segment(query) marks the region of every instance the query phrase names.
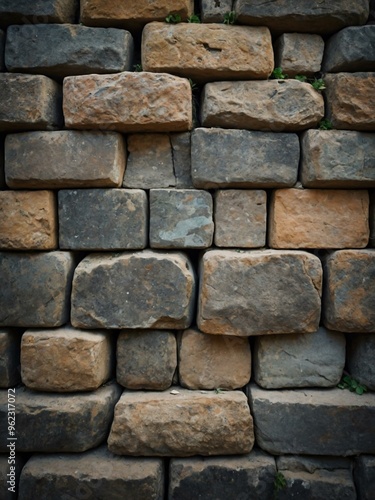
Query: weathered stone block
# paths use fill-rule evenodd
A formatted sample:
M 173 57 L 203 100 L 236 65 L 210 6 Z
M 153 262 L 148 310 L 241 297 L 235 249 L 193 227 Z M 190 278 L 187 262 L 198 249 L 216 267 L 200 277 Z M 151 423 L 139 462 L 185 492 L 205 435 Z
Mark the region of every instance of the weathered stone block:
M 188 258 L 183 253 L 173 252 L 165 254 L 147 250 L 140 252 L 130 252 L 119 254 L 93 254 L 83 259 L 77 267 L 73 282 L 71 319 L 73 326 L 80 328 L 131 328 L 178 329 L 189 327 L 192 320 L 195 286 L 194 271 Z M 100 288 L 101 294 L 95 293 Z
M 175 188 L 192 188 L 194 187 L 191 176 L 191 136 L 189 132 L 184 132 L 186 133 L 172 134 L 170 136 L 172 151 L 173 170 L 175 177 Z M 152 186 L 155 187 L 170 187 L 168 186 Z
M 284 73 L 291 77 L 298 75 L 312 75 L 317 72 L 320 72 L 324 49 L 324 41 L 322 37 L 314 34 L 294 33 L 285 33 L 276 40 L 274 45 L 275 55 L 275 67 L 281 67 Z
M 51 191 L 0 191 L 0 249 L 7 250 L 51 250 L 56 248 L 58 244 L 57 239 L 57 219 L 55 194 Z
M 193 329 L 183 331 L 179 340 L 179 379 L 182 386 L 191 389 L 213 389 L 217 388 L 236 389 L 243 387 L 249 382 L 251 373 L 251 358 L 250 345 L 247 338 L 243 338 L 227 336 L 214 336 L 205 334 Z
M 10 26 L 7 31 L 7 39 L 5 57 L 5 61 L 8 71 L 14 72 L 43 74 L 53 78 L 61 78 L 70 75 L 101 73 L 114 73 L 131 70 L 133 55 L 133 40 L 131 34 L 125 30 L 97 28 L 90 28 L 80 25 L 35 24 L 31 25 Z
M 368 333 L 364 334 L 356 333 L 349 336 L 348 340 L 347 365 L 349 373 L 362 384 L 366 385 L 369 390 L 375 391 L 375 333 Z
M 199 328 L 206 333 L 242 336 L 284 333 L 308 333 L 317 331 L 320 317 L 320 301 L 322 281 L 322 268 L 318 258 L 306 252 L 298 251 L 277 251 L 271 250 L 255 251 L 213 250 L 205 253 L 201 261 L 200 278 L 200 288 L 197 323 Z
M 10 134 L 6 137 L 5 156 L 6 182 L 10 188 L 48 188 L 52 189 L 86 187 L 117 187 L 121 185 L 124 174 L 126 159 L 125 145 L 121 134 L 115 132 L 71 131 L 64 130 L 51 132 L 31 132 L 16 134 Z
M 375 456 L 368 456 L 362 455 L 355 459 L 354 475 L 358 496 L 362 500 L 373 500 L 373 493 L 375 489 Z
M 375 332 L 375 250 L 342 250 L 331 253 L 325 261 L 325 286 L 323 298 L 323 321 L 327 328 L 344 332 Z
M 351 72 L 370 71 L 375 71 L 375 25 L 367 25 L 359 27 L 349 27 L 342 30 L 331 37 L 327 42 L 323 62 L 323 71 L 333 73 L 343 71 Z
M 256 337 L 253 354 L 253 370 L 255 382 L 263 388 L 268 389 L 307 387 L 332 387 L 337 385 L 341 378 L 345 364 L 345 335 L 338 332 L 332 332 L 320 327 L 317 333 L 263 336 Z
M 5 35 L 4 31 L 0 30 L 0 71 L 4 71 L 5 69 L 4 59 L 5 45 Z
M 148 201 L 145 191 L 136 189 L 132 190 L 122 189 L 83 189 L 79 190 L 60 190 L 58 194 L 59 220 L 59 241 L 61 249 L 88 250 L 103 250 L 142 249 L 147 245 L 148 213 Z
M 109 498 L 135 498 L 145 500 L 163 500 L 164 477 L 163 462 L 159 459 L 144 459 L 119 457 L 108 451 L 106 447 L 102 446 L 94 450 L 78 454 L 67 454 L 33 455 L 24 468 L 21 476 L 19 500 L 32 500 L 36 497 L 41 498 L 77 498 L 77 495 L 100 499 Z
M 251 454 L 235 457 L 212 457 L 208 458 L 196 457 L 185 459 L 171 459 L 170 465 L 169 500 L 188 500 L 192 498 L 217 499 L 232 499 L 244 500 L 248 498 L 272 498 L 274 478 L 276 474 L 276 470 L 274 458 L 259 450 L 252 450 Z
M 0 329 L 0 387 L 3 388 L 13 387 L 19 383 L 20 379 L 19 367 L 20 361 L 20 350 L 21 332 L 9 329 Z
M 305 187 L 320 188 L 344 188 L 375 187 L 375 160 L 372 152 L 375 148 L 375 134 L 353 131 L 325 130 L 308 130 L 302 134 L 301 149 L 302 156 L 300 173 L 302 183 Z
M 2 278 L 2 285 L 0 289 L 0 326 L 31 327 L 53 327 L 60 326 L 69 320 L 69 303 L 72 277 L 75 265 L 75 260 L 72 253 L 56 251 L 57 252 L 25 253 L 0 252 L 0 274 Z
M 372 131 L 375 130 L 375 117 L 373 111 L 375 107 L 375 73 L 363 72 L 357 73 L 349 73 L 327 74 L 324 79 L 326 86 L 325 94 L 326 100 L 326 116 L 332 123 L 334 128 L 339 129 L 366 130 Z
M 5 181 L 4 162 L 4 137 L 1 133 L 0 135 L 0 189 L 2 189 L 6 186 Z
M 30 2 L 30 0 L 0 0 L 0 25 L 5 26 L 17 24 L 28 24 L 49 23 L 75 23 L 79 1 L 77 0 L 39 0 L 36 2 Z
M 57 83 L 44 75 L 26 75 L 20 74 L 0 73 L 0 131 L 38 130 L 51 130 L 62 126 L 63 120 L 61 109 L 61 86 Z
M 189 81 L 169 74 L 123 72 L 115 75 L 91 75 L 73 76 L 65 78 L 63 87 L 64 101 L 63 107 L 66 127 L 78 129 L 93 129 L 116 130 L 122 132 L 182 132 L 192 129 L 192 95 Z
M 189 23 L 171 24 L 155 22 L 147 25 L 144 29 L 142 35 L 142 66 L 145 71 L 161 73 L 170 73 L 185 77 L 189 77 L 197 81 L 229 80 L 234 79 L 268 79 L 273 69 L 273 52 L 271 34 L 267 28 L 260 27 L 231 26 L 220 24 L 203 24 Z
M 369 215 L 370 229 L 370 237 L 369 246 L 371 247 L 375 247 L 375 194 L 372 192 L 370 192 L 370 211 Z
M 290 187 L 296 184 L 300 152 L 299 140 L 297 134 L 276 134 L 265 132 L 252 132 L 244 130 L 225 130 L 217 128 L 196 128 L 191 135 L 191 148 L 192 176 L 195 187 L 207 189 L 211 188 L 226 187 L 255 188 Z
M 148 456 L 160 456 L 227 455 L 249 453 L 254 445 L 252 419 L 245 395 L 239 391 L 230 391 L 218 394 L 214 392 L 202 393 L 176 387 L 178 393 L 173 394 L 169 390 L 162 392 L 132 392 L 124 391 L 115 409 L 115 415 L 108 441 L 109 450 L 117 454 Z
M 213 82 L 205 85 L 202 97 L 201 122 L 204 127 L 217 127 L 279 132 L 298 131 L 315 127 L 324 115 L 324 103 L 322 95 L 313 89 L 311 85 L 294 80 L 272 80 L 264 81 Z
M 265 191 L 257 190 L 217 190 L 215 196 L 215 207 L 214 211 L 215 229 L 215 245 L 219 247 L 234 247 L 253 248 L 265 246 L 266 240 L 267 195 Z
M 49 330 L 30 330 L 25 332 L 22 338 L 21 349 L 21 370 L 22 382 L 28 387 L 37 391 L 58 392 L 91 391 L 96 389 L 107 381 L 112 373 L 111 363 L 114 359 L 114 347 L 110 332 L 90 332 L 79 330 L 67 326 L 59 329 Z
M 165 390 L 171 386 L 177 365 L 177 347 L 175 335 L 169 331 L 159 331 L 147 330 L 127 331 L 125 330 L 120 333 L 117 343 L 117 363 L 116 368 L 117 372 L 116 376 L 118 383 L 128 389 L 149 390 Z
M 368 192 L 364 190 L 332 190 L 285 189 L 274 191 L 271 196 L 271 202 L 269 212 L 269 245 L 273 248 L 362 248 L 367 246 L 369 238 L 368 216 L 369 204 Z
M 37 393 L 24 387 L 16 388 L 17 420 L 16 434 L 17 438 L 16 447 L 18 452 L 81 452 L 98 446 L 106 440 L 110 424 L 113 418 L 113 410 L 121 392 L 120 387 L 114 383 L 110 383 L 94 391 L 86 393 L 60 394 Z M 7 428 L 7 419 L 5 414 L 7 410 L 7 391 L 0 391 L 0 426 L 1 434 L 0 449 L 2 453 L 8 451 L 6 447 Z
M 206 23 L 223 23 L 225 14 L 226 14 L 232 10 L 232 0 L 200 0 L 201 16 L 201 22 Z
M 211 194 L 206 191 L 191 189 L 187 190 L 183 189 L 152 189 L 150 192 L 150 247 L 155 248 L 208 248 L 212 243 L 214 228 L 213 219 L 213 203 Z
M 303 454 L 345 456 L 356 455 L 362 453 L 375 453 L 375 393 L 368 393 L 360 397 L 354 393 L 336 388 L 328 389 L 265 390 L 252 383 L 248 388 L 249 401 L 254 419 L 256 440 L 258 445 L 264 450 L 274 454 Z
M 0 489 L 3 493 L 2 494 L 2 500 L 14 500 L 14 498 L 18 498 L 20 476 L 21 474 L 22 468 L 26 460 L 25 458 L 13 451 L 14 455 L 10 456 L 9 450 L 7 455 L 0 455 Z M 8 461 L 9 457 L 11 461 L 10 465 Z M 12 476 L 7 476 L 7 474 L 11 474 Z

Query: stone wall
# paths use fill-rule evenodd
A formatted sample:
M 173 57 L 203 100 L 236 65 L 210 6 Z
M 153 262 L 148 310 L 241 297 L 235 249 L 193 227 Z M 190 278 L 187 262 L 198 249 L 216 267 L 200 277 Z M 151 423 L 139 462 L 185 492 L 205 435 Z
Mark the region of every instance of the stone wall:
M 0 0 L 0 411 L 0 473 L 1 498 L 178 500 L 213 499 L 375 499 L 375 203 L 375 6 L 367 0 L 275 0 L 200 0 L 172 0 L 125 2 L 103 0 Z M 343 373 L 354 391 L 338 388 Z

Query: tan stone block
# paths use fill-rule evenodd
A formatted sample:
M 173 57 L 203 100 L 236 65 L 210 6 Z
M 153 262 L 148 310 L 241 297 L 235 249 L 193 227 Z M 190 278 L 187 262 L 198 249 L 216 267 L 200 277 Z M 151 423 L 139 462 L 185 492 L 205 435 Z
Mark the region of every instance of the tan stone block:
M 55 194 L 51 191 L 0 191 L 0 249 L 7 250 L 50 250 L 57 248 L 57 222 Z
M 231 26 L 220 24 L 206 24 L 184 23 L 174 25 L 154 22 L 149 24 L 144 28 L 142 36 L 142 67 L 146 71 L 171 73 L 191 78 L 198 81 L 205 81 L 235 79 L 265 79 L 269 77 L 273 68 L 273 53 L 271 37 L 268 28 L 261 27 Z
M 22 382 L 31 389 L 48 392 L 60 392 L 91 391 L 96 389 L 107 381 L 111 377 L 114 348 L 110 332 L 100 331 L 93 332 L 74 329 L 70 326 L 51 330 L 29 330 L 24 333 L 21 344 L 21 370 Z
M 277 39 L 274 46 L 275 54 L 275 66 L 280 68 L 290 77 L 300 74 L 305 75 L 312 75 L 317 72 L 320 72 L 324 49 L 324 41 L 322 37 L 314 34 L 294 33 L 285 33 Z
M 367 190 L 350 190 L 287 189 L 274 191 L 271 198 L 269 221 L 269 245 L 274 248 L 362 248 L 367 246 L 369 238 L 369 225 L 368 221 L 369 203 L 369 196 Z
M 159 74 L 144 72 L 124 72 L 113 75 L 90 75 L 74 76 L 65 78 L 63 87 L 64 99 L 63 108 L 66 128 L 89 129 L 116 130 L 122 132 L 180 132 L 190 130 L 192 126 L 192 95 L 189 80 L 167 74 Z

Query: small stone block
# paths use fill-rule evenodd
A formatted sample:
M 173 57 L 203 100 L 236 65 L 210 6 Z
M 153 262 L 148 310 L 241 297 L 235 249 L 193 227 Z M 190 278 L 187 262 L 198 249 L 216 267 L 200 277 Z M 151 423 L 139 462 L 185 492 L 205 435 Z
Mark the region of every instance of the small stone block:
M 0 25 L 5 26 L 19 24 L 32 24 L 32 25 L 44 23 L 75 23 L 79 2 L 78 0 L 39 0 L 36 2 L 30 2 L 30 0 L 0 0 Z
M 369 246 L 371 247 L 375 247 L 375 194 L 371 191 L 370 198 L 370 212 L 369 216 L 370 228 L 370 237 Z
M 191 176 L 191 136 L 189 132 L 184 132 L 186 133 L 172 134 L 170 136 L 172 151 L 173 169 L 175 177 L 175 188 L 194 188 Z M 170 187 L 168 186 L 155 186 L 152 187 Z
M 232 10 L 232 0 L 200 0 L 201 14 L 201 23 L 223 23 L 225 14 L 226 14 Z
M 298 75 L 305 75 L 309 76 L 321 71 L 321 66 L 324 50 L 324 41 L 321 36 L 312 34 L 294 33 L 285 33 L 276 40 L 274 47 L 275 53 L 275 67 L 281 67 L 284 73 L 291 77 Z
M 375 333 L 367 333 L 363 334 L 359 333 L 355 333 L 348 337 L 348 343 L 347 362 L 348 370 L 352 377 L 364 385 L 370 390 L 375 391 Z
M 354 477 L 358 494 L 358 498 L 362 500 L 373 500 L 374 496 L 373 492 L 375 491 L 375 456 L 369 456 L 363 455 L 355 458 Z
M 5 35 L 4 31 L 0 30 L 0 71 L 4 71 L 5 69 L 4 59 L 5 45 Z
M 5 181 L 4 161 L 4 137 L 1 133 L 0 135 L 0 190 L 5 188 L 4 187 L 6 186 Z
M 19 370 L 20 360 L 20 348 L 21 334 L 18 330 L 4 329 L 0 329 L 0 388 L 7 388 L 16 386 L 20 381 L 20 374 Z
M 19 491 L 19 484 L 21 472 L 25 462 L 26 458 L 17 453 L 13 446 L 12 449 L 8 448 L 7 455 L 0 455 L 0 491 L 2 491 L 2 500 L 13 500 L 20 497 L 18 495 Z M 11 462 L 8 462 L 9 458 Z

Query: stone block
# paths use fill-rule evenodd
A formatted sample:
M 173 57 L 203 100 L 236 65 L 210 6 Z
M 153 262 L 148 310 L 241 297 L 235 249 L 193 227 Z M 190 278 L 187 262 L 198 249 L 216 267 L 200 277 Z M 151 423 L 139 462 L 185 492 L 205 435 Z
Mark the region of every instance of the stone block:
M 83 496 L 87 498 L 95 498 L 99 500 L 123 498 L 145 500 L 162 500 L 164 488 L 164 471 L 161 459 L 148 459 L 121 457 L 112 454 L 104 445 L 94 450 L 76 454 L 53 454 L 47 455 L 37 454 L 33 455 L 24 468 L 21 475 L 19 500 L 32 500 L 36 498 L 78 498 Z
M 334 128 L 341 129 L 375 131 L 375 117 L 373 111 L 375 107 L 375 73 L 365 72 L 359 72 L 357 73 L 349 73 L 327 74 L 324 79 L 326 86 L 325 94 L 326 100 L 326 117 L 331 121 Z
M 5 143 L 5 165 L 7 185 L 12 188 L 47 188 L 52 189 L 88 187 L 119 187 L 123 179 L 126 161 L 126 153 L 123 139 L 121 134 L 115 132 L 73 131 L 64 130 L 51 132 L 30 132 L 7 135 Z
M 39 391 L 55 392 L 93 391 L 109 380 L 112 374 L 112 368 L 111 364 L 114 360 L 114 343 L 110 332 L 98 331 L 92 332 L 72 329 L 69 325 L 62 328 L 50 330 L 28 330 L 23 334 L 21 346 L 21 371 L 22 381 L 28 388 Z
M 36 2 L 30 2 L 30 0 L 0 0 L 0 26 L 5 26 L 17 24 L 30 24 L 34 25 L 40 23 L 75 23 L 79 2 L 78 0 L 39 0 Z
M 321 71 L 321 66 L 324 50 L 324 41 L 322 37 L 314 34 L 294 33 L 285 33 L 276 40 L 274 45 L 275 55 L 275 67 L 281 67 L 284 73 L 291 77 L 298 75 L 303 75 L 312 76 L 313 74 Z
M 20 475 L 26 459 L 19 454 L 13 455 L 14 451 L 12 452 L 12 456 L 10 456 L 9 450 L 7 455 L 0 455 L 0 489 L 3 493 L 2 494 L 2 500 L 14 500 L 14 498 L 18 498 Z M 8 459 L 10 459 L 11 463 L 8 463 Z
M 245 500 L 249 498 L 272 498 L 274 478 L 276 474 L 276 470 L 274 458 L 259 450 L 254 449 L 250 454 L 234 457 L 217 457 L 172 458 L 170 462 L 169 477 L 169 500 L 189 500 L 193 498 L 203 498 L 208 500 L 219 499 L 230 499 Z
M 59 243 L 61 249 L 88 250 L 105 250 L 142 249 L 147 245 L 148 233 L 148 201 L 145 191 L 136 189 L 132 190 L 124 189 L 82 189 L 78 190 L 60 190 L 58 194 L 59 224 Z
M 367 190 L 330 190 L 308 189 L 282 189 L 272 192 L 268 223 L 269 235 L 269 245 L 273 248 L 362 248 L 367 246 L 369 239 L 368 214 L 369 206 L 369 198 Z
M 271 35 L 268 29 L 264 27 L 233 26 L 221 24 L 210 24 L 188 23 L 171 24 L 155 22 L 147 25 L 144 29 L 142 35 L 142 66 L 145 71 L 161 73 L 170 73 L 202 82 L 218 80 L 231 80 L 266 79 L 271 75 L 273 68 L 273 52 Z
M 5 183 L 4 161 L 4 137 L 1 133 L 0 135 L 0 190 L 5 188 L 6 184 Z
M 375 160 L 372 152 L 375 148 L 375 134 L 363 132 L 331 130 L 327 131 L 321 130 L 308 130 L 302 134 L 301 147 L 301 169 L 300 173 L 303 186 L 311 188 L 348 188 L 375 187 Z
M 324 115 L 324 103 L 322 95 L 313 89 L 312 85 L 294 80 L 271 80 L 263 81 L 212 82 L 205 85 L 202 96 L 201 119 L 203 127 L 216 127 L 265 131 L 282 132 L 300 131 L 310 128 L 315 128 Z
M 109 450 L 116 454 L 136 456 L 168 456 L 219 455 L 246 454 L 250 452 L 254 444 L 252 419 L 245 395 L 240 391 L 230 391 L 218 394 L 211 392 L 203 393 L 175 387 L 172 391 L 156 392 L 130 392 L 125 390 L 115 408 L 115 415 L 108 441 Z
M 0 71 L 4 71 L 5 69 L 4 59 L 5 47 L 5 34 L 3 30 L 0 30 Z
M 73 282 L 71 319 L 73 326 L 80 328 L 129 328 L 180 329 L 189 327 L 192 320 L 195 289 L 195 277 L 191 263 L 184 254 L 177 252 L 161 253 L 148 250 L 140 252 L 130 252 L 115 254 L 95 254 L 85 257 L 77 267 Z M 99 288 L 101 293 L 96 293 Z
M 215 389 L 219 388 L 230 389 L 237 389 L 243 387 L 249 382 L 251 373 L 251 358 L 250 345 L 247 338 L 227 336 L 215 336 L 202 333 L 195 329 L 189 329 L 182 332 L 179 342 L 179 378 L 181 386 L 191 389 Z
M 16 420 L 17 452 L 41 452 L 45 453 L 68 452 L 81 452 L 96 447 L 101 444 L 107 439 L 109 428 L 113 418 L 113 409 L 121 394 L 120 386 L 112 382 L 92 392 L 67 394 L 45 393 L 38 393 L 24 387 L 16 388 L 16 395 L 17 415 Z M 3 453 L 8 451 L 6 446 L 7 427 L 6 413 L 7 409 L 7 391 L 0 391 L 0 426 L 1 434 L 0 449 Z
M 373 500 L 374 496 L 373 492 L 375 491 L 375 456 L 367 456 L 363 455 L 355 458 L 354 477 L 358 494 L 358 498 L 362 500 Z
M 122 132 L 183 132 L 192 129 L 192 94 L 189 80 L 167 74 L 163 74 L 143 72 L 125 72 L 114 75 L 91 75 L 73 76 L 65 78 L 63 87 L 64 99 L 63 108 L 66 128 L 87 129 L 116 130 Z
M 359 381 L 360 383 L 365 385 L 370 390 L 375 391 L 375 333 L 366 333 L 364 334 L 356 333 L 348 336 L 347 364 L 347 368 L 352 377 Z
M 206 191 L 191 189 L 187 190 L 183 189 L 152 189 L 150 192 L 150 246 L 153 248 L 208 248 L 212 243 L 214 230 L 213 215 L 213 203 L 211 194 Z
M 27 253 L 15 252 L 0 252 L 0 274 L 2 278 L 2 285 L 0 289 L 0 326 L 29 327 L 56 327 L 68 322 L 69 316 L 70 290 L 75 263 L 75 259 L 72 253 L 56 251 L 54 252 Z
M 365 249 L 367 250 L 343 250 L 332 252 L 324 261 L 325 283 L 323 298 L 323 317 L 324 325 L 330 329 L 345 332 L 362 333 L 375 331 L 375 250 Z
M 264 389 L 296 388 L 303 387 L 333 387 L 337 385 L 341 378 L 345 364 L 345 335 L 338 332 L 333 332 L 321 327 L 316 333 L 283 335 L 261 336 L 255 338 L 253 354 L 253 370 L 255 382 Z
M 323 62 L 323 71 L 332 73 L 341 72 L 350 72 L 375 71 L 375 25 L 368 25 L 359 27 L 355 26 L 345 28 L 331 37 L 327 42 Z
M 0 388 L 7 388 L 16 386 L 20 381 L 19 364 L 20 366 L 20 350 L 21 332 L 16 330 L 8 329 L 0 329 Z
M 375 196 L 374 192 L 371 192 L 370 197 L 370 212 L 369 216 L 370 228 L 370 237 L 369 246 L 371 247 L 375 247 Z
M 20 74 L 0 73 L 0 131 L 45 130 L 52 130 L 61 127 L 63 123 L 63 119 L 61 109 L 61 86 L 57 83 L 44 75 L 28 75 Z
M 52 78 L 62 78 L 68 75 L 114 73 L 131 70 L 133 55 L 133 39 L 129 32 L 112 28 L 91 28 L 79 25 L 59 24 L 35 24 L 33 25 L 10 26 L 7 31 L 7 39 L 5 55 L 5 61 L 8 71 L 33 74 L 43 74 Z
M 117 382 L 128 389 L 145 390 L 164 390 L 170 387 L 172 384 L 177 365 L 177 348 L 176 339 L 174 333 L 169 331 L 155 330 L 139 330 L 135 331 L 127 330 L 123 330 L 120 334 L 117 343 L 117 355 L 116 374 Z
M 309 333 L 317 331 L 319 324 L 321 304 L 322 268 L 318 258 L 306 252 L 265 250 L 256 251 L 212 250 L 205 253 L 200 264 L 200 287 L 197 322 L 200 329 L 204 332 L 213 334 L 242 336 L 284 333 Z
M 226 14 L 232 10 L 232 0 L 200 0 L 201 16 L 201 23 L 223 23 L 225 14 Z
M 257 444 L 264 450 L 272 454 L 304 454 L 338 456 L 349 456 L 364 453 L 373 454 L 375 450 L 375 393 L 368 393 L 360 397 L 354 393 L 336 388 L 326 389 L 265 390 L 252 383 L 248 388 L 249 401 L 254 421 Z
M 5 250 L 53 250 L 58 246 L 57 235 L 57 219 L 55 194 L 51 191 L 8 191 L 0 191 L 0 249 Z
M 189 132 L 184 132 L 186 133 L 172 134 L 170 136 L 172 151 L 173 168 L 175 179 L 175 183 L 174 187 L 179 188 L 194 188 L 191 175 L 191 136 Z M 155 187 L 170 187 L 168 186 L 152 186 Z
M 214 244 L 219 247 L 230 247 L 255 248 L 265 246 L 266 240 L 267 196 L 266 192 L 261 190 L 229 190 L 217 190 L 215 194 L 214 212 L 215 230 Z
M 216 128 L 198 128 L 193 131 L 191 138 L 191 151 L 192 173 L 193 182 L 195 187 L 207 189 L 235 187 L 242 188 L 258 188 L 291 187 L 296 183 L 300 153 L 300 148 L 297 134 L 275 134 L 268 132 L 257 132 L 242 130 L 227 130 Z

